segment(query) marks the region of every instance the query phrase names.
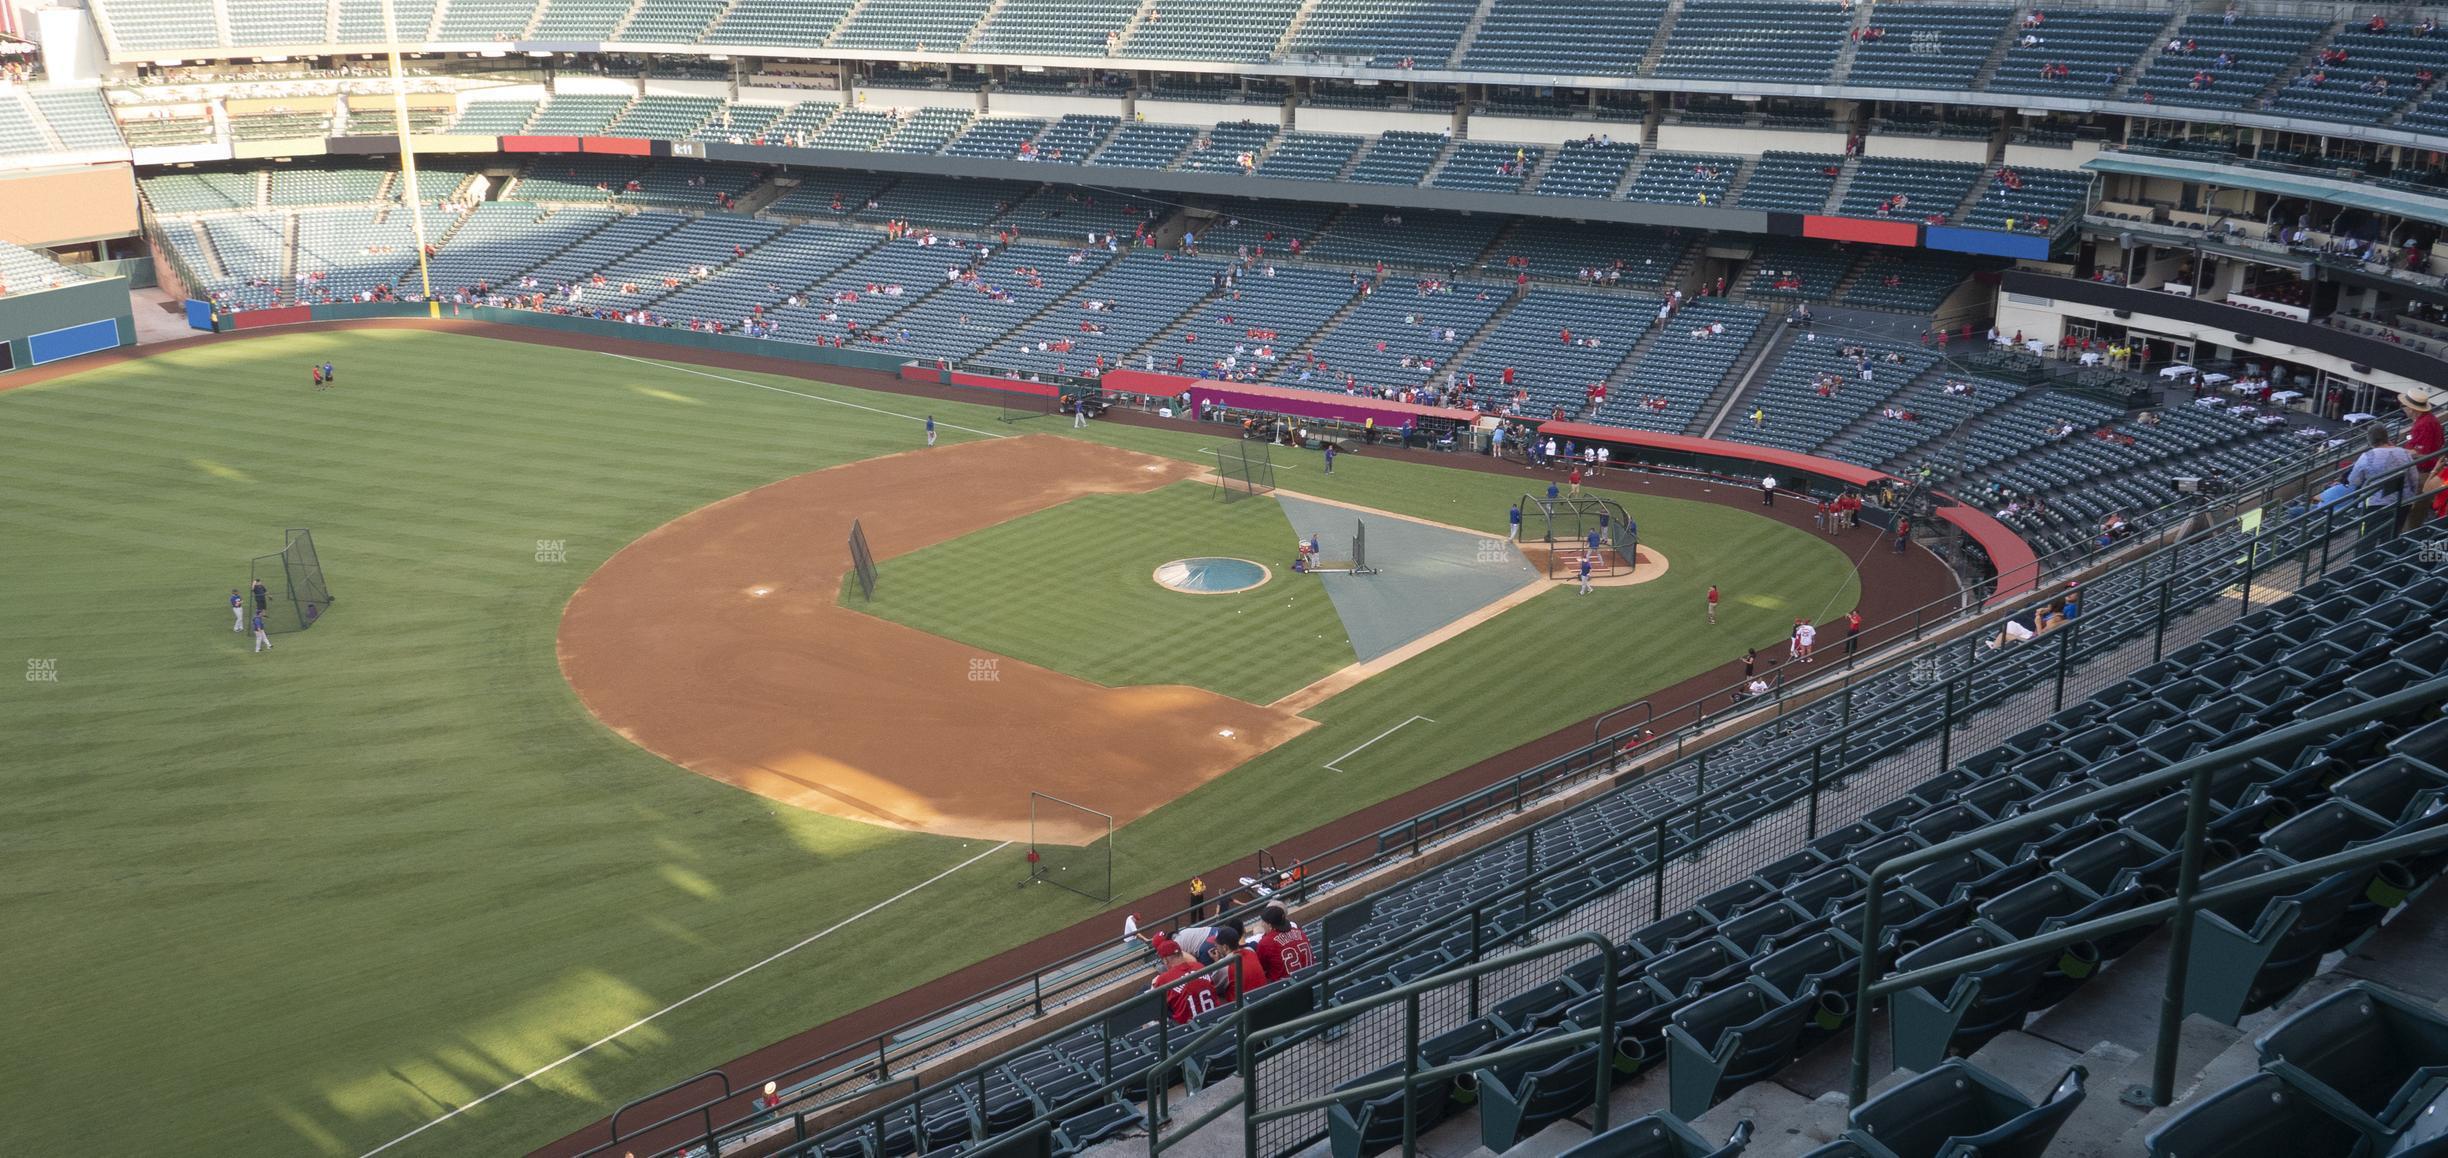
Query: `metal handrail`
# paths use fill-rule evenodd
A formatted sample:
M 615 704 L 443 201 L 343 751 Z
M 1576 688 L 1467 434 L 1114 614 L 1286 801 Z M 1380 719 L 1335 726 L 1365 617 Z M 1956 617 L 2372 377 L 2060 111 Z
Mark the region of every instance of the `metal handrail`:
M 2056 804 L 1985 825 L 1968 833 L 1881 862 L 1868 870 L 1860 935 L 1864 949 L 1856 977 L 1854 1009 L 1866 1012 L 1873 997 L 1899 987 L 1879 980 L 1877 938 L 1884 921 L 1885 884 L 1912 869 L 2063 820 L 2096 814 L 2102 807 L 2128 799 L 2157 794 L 2180 781 L 2188 784 L 2188 814 L 2174 911 L 2189 912 L 2201 903 L 2194 890 L 2199 878 L 2209 781 L 2212 773 L 2307 737 L 2448 700 L 2448 676 L 2444 676 L 2310 720 L 2301 720 L 2251 738 L 2187 758 L 2171 766 Z M 2171 952 L 2171 974 L 2163 1005 L 2153 1091 L 2156 1104 L 2166 1105 L 2175 1059 L 2172 1036 L 2180 1026 L 2184 986 L 2182 973 L 2190 937 L 2189 923 L 2179 922 Z M 1870 1059 L 1869 1018 L 1860 1015 L 1854 1025 L 1849 1098 L 1856 1107 L 1868 1096 Z M 2009 945 L 2028 955 L 2043 948 L 2038 938 Z M 1963 972 L 1967 958 L 1947 963 L 1946 969 Z
M 1611 941 L 1593 932 L 1581 932 L 1404 983 L 1363 998 L 1265 1027 L 1261 1032 L 1273 1037 L 1290 1037 L 1348 1022 L 1389 1004 L 1404 1003 L 1408 1012 L 1403 1074 L 1269 1109 L 1257 1108 L 1252 1033 L 1248 1025 L 1252 1005 L 1245 1003 L 1233 1018 L 1223 1020 L 1151 1066 L 1141 1076 L 1151 1094 L 1149 1106 L 1149 1153 L 1154 1158 L 1236 1107 L 1247 1107 L 1244 1118 L 1254 1154 L 1254 1130 L 1260 1123 L 1317 1111 L 1337 1104 L 1404 1091 L 1404 1158 L 1416 1155 L 1417 1111 L 1413 1096 L 1417 1083 L 1613 1040 L 1616 1019 L 1619 952 Z M 1599 1025 L 1425 1069 L 1419 1068 L 1419 997 L 1484 975 L 1548 957 L 1577 946 L 1597 949 L 1605 961 Z M 1168 1137 L 1161 1128 L 1166 1076 L 1227 1028 L 1238 1030 L 1237 1072 L 1243 1081 L 1239 1091 L 1214 1105 Z M 1602 1060 L 1597 1069 L 1592 1134 L 1605 1132 L 1614 1068 Z

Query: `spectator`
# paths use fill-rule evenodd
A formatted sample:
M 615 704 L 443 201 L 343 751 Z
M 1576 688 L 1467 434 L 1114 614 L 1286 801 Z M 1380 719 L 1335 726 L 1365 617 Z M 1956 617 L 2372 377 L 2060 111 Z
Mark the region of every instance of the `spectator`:
M 1164 991 L 1169 1018 L 1176 1024 L 1183 1024 L 1216 1008 L 1219 1001 L 1214 985 L 1199 972 L 1202 966 L 1173 939 L 1159 932 L 1150 942 L 1164 968 L 1150 983 L 1150 989 Z
M 1259 916 L 1265 928 L 1257 942 L 1257 956 L 1267 982 L 1282 981 L 1316 963 L 1306 932 L 1291 921 L 1285 908 L 1277 904 L 1267 906 Z

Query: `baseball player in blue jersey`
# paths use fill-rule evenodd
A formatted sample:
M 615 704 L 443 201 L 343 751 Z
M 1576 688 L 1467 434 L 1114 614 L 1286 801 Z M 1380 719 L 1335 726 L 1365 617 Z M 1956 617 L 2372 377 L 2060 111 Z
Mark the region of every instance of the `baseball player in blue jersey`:
M 1589 594 L 1592 589 L 1592 555 L 1584 553 L 1579 563 L 1579 594 Z
M 238 589 L 233 588 L 230 592 L 229 605 L 233 612 L 233 632 L 243 632 L 245 628 L 244 598 Z
M 935 418 L 930 414 L 925 420 L 925 443 L 929 448 L 937 444 L 937 431 Z
M 256 653 L 271 649 L 273 645 L 268 637 L 266 622 L 262 612 L 257 612 L 252 621 Z

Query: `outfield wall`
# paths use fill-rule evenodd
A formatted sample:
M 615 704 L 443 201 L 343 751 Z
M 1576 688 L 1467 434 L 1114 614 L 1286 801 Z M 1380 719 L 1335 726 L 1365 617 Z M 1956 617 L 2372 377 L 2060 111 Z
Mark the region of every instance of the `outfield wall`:
M 51 289 L 15 294 L 0 299 L 0 350 L 0 373 L 136 343 L 127 277 L 118 276 Z

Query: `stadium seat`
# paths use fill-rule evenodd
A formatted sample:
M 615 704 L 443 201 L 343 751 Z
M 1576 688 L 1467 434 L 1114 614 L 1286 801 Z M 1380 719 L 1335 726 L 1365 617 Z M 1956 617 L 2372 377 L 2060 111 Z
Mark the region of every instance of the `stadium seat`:
M 1963 1061 L 1951 1058 L 1868 1100 L 1850 1113 L 1847 1138 L 1877 1158 L 2042 1158 L 2059 1128 L 2084 1099 L 2086 1070 L 2072 1066 L 2037 1104 L 1986 1072 Z

